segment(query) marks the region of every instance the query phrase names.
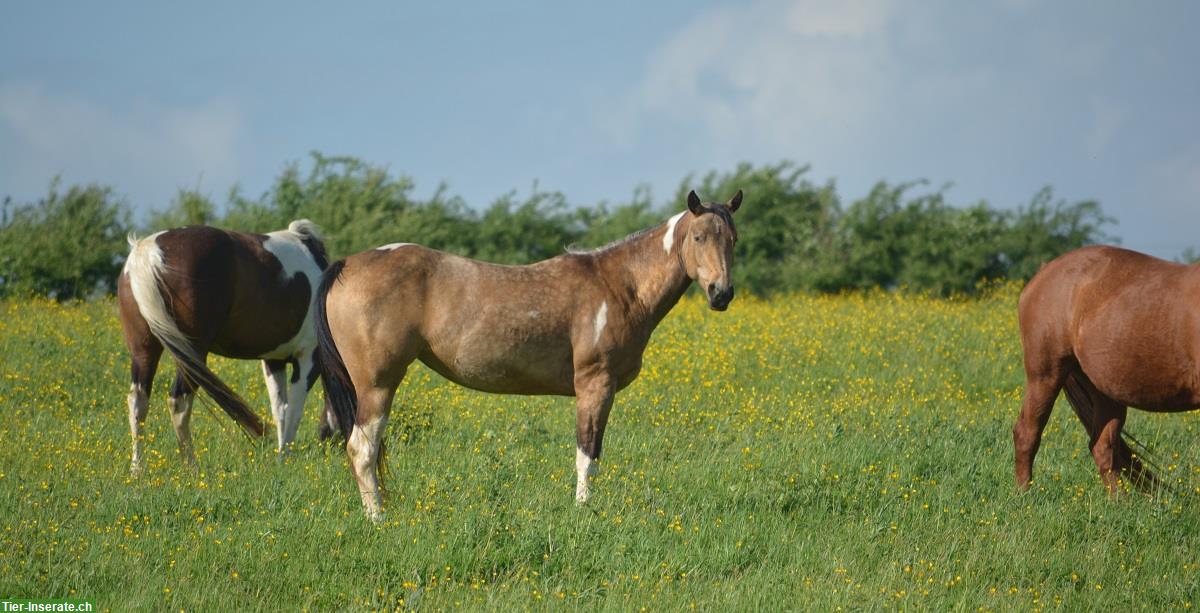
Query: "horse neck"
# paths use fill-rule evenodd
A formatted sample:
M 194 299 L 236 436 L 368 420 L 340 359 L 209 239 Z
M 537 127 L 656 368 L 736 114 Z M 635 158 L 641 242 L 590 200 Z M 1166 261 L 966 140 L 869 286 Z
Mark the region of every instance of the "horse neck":
M 613 290 L 624 294 L 637 313 L 648 319 L 651 326 L 657 325 L 680 299 L 691 283 L 691 279 L 686 273 L 681 255 L 682 241 L 678 237 L 687 235 L 684 227 L 690 219 L 691 215 L 684 215 L 675 225 L 666 223 L 598 254 L 599 263 L 609 280 Z M 675 235 L 670 251 L 664 248 L 664 237 L 667 231 L 673 231 Z

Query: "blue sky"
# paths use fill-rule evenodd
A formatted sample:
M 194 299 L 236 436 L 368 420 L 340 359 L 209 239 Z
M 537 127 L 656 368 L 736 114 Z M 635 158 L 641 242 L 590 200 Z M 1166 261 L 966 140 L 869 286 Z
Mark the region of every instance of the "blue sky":
M 1109 229 L 1127 246 L 1168 257 L 1200 244 L 1200 42 L 1200 4 L 1190 2 L 801 0 L 734 3 L 669 1 L 652 3 L 313 3 L 7 2 L 0 5 L 0 192 L 27 201 L 44 194 L 51 178 L 110 184 L 139 210 L 164 206 L 179 187 L 199 187 L 221 203 L 233 183 L 258 196 L 289 161 L 305 160 L 309 151 L 357 156 L 415 179 L 420 196 L 443 182 L 477 208 L 513 189 L 526 193 L 535 181 L 582 204 L 625 201 L 639 184 L 649 184 L 657 201 L 670 196 L 686 173 L 731 169 L 737 162 L 772 163 L 785 158 L 810 165 L 812 181 L 836 180 L 844 201 L 863 196 L 877 180 L 951 183 L 950 201 L 967 204 L 983 199 L 1000 208 L 1024 204 L 1044 184 L 1069 201 L 1096 199 L 1120 224 Z

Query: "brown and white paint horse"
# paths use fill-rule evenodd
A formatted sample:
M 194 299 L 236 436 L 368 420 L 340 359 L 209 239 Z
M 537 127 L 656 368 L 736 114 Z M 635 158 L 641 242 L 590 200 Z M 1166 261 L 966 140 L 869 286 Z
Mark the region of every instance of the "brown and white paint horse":
M 661 224 L 596 251 L 569 253 L 527 266 L 505 266 L 476 261 L 411 244 L 391 244 L 336 262 L 327 270 L 319 290 L 317 323 L 324 386 L 347 443 L 348 455 L 366 513 L 375 520 L 382 516 L 376 467 L 393 396 L 412 361 L 418 360 L 448 379 L 469 388 L 496 393 L 576 396 L 576 501 L 583 504 L 589 498 L 589 478 L 595 474 L 614 394 L 635 380 L 653 330 L 695 279 L 705 291 L 711 309 L 725 311 L 733 296 L 731 269 L 736 233 L 732 216 L 743 199 L 740 191 L 727 203 L 702 203 L 693 191 L 688 197 L 687 209 Z
M 1200 264 L 1186 265 L 1169 262 L 1117 247 L 1093 246 L 1072 251 L 1046 264 L 1023 290 L 1019 304 L 1019 319 L 1027 384 L 1020 415 L 1013 429 L 1016 483 L 1022 490 L 1029 487 L 1041 436 L 1060 390 L 1065 389 L 1069 402 L 1087 430 L 1092 456 L 1106 486 L 1116 494 L 1121 473 L 1126 470 L 1135 485 L 1153 485 L 1154 477 L 1120 436 L 1129 406 L 1153 412 L 1179 412 L 1200 408 Z
M 261 359 L 276 427 L 280 452 L 294 439 L 306 396 L 317 377 L 314 352 L 317 343 L 312 323 L 312 307 L 321 273 L 327 266 L 327 257 L 316 227 L 307 220 L 296 220 L 285 230 L 259 235 L 195 226 L 159 232 L 139 240 L 130 237 L 131 251 L 118 282 L 120 317 L 126 343 L 132 355 L 132 382 L 128 397 L 129 419 L 133 444 L 131 470 L 136 473 L 143 467 L 140 428 L 145 419 L 154 376 L 165 345 L 177 362 L 177 372 L 169 403 L 180 452 L 186 462 L 194 462 L 190 428 L 192 403 L 197 386 L 204 389 L 249 435 L 261 436 L 265 427 L 248 405 L 205 365 L 208 353 L 243 359 Z M 289 381 L 285 375 L 288 363 L 294 367 Z

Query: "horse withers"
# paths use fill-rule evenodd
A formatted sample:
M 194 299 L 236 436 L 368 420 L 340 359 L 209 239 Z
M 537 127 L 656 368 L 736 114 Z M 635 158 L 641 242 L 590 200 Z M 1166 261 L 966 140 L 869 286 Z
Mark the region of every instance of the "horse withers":
M 333 264 L 324 274 L 317 301 L 317 326 L 324 387 L 347 443 L 348 455 L 366 513 L 375 520 L 382 516 L 376 468 L 392 399 L 410 364 L 417 359 L 449 380 L 470 388 L 495 393 L 576 396 L 576 501 L 581 504 L 589 500 L 589 478 L 595 474 L 614 394 L 635 380 L 653 330 L 695 280 L 700 284 L 713 310 L 725 310 L 734 295 L 731 272 L 736 232 L 732 216 L 743 199 L 740 191 L 726 203 L 702 203 L 693 191 L 688 197 L 687 209 L 658 225 L 597 250 L 569 253 L 526 266 L 506 266 L 481 262 L 402 242 L 363 252 Z
M 146 415 L 153 380 L 164 346 L 176 360 L 177 371 L 169 403 L 180 452 L 186 462 L 194 462 L 190 428 L 192 403 L 197 386 L 203 389 L 250 435 L 261 436 L 265 427 L 253 410 L 205 365 L 208 353 L 243 359 L 261 359 L 281 452 L 294 440 L 306 396 L 317 377 L 312 310 L 320 275 L 327 266 L 327 256 L 317 229 L 309 220 L 291 221 L 287 229 L 263 235 L 228 231 L 205 226 L 192 226 L 155 233 L 140 240 L 130 236 L 131 253 L 118 280 L 120 319 L 131 358 L 132 383 L 128 396 L 129 421 L 133 443 L 131 469 L 135 474 L 143 467 L 140 430 Z M 290 380 L 286 375 L 286 365 L 293 365 Z
M 1128 407 L 1157 412 L 1179 412 L 1200 408 L 1200 265 L 1181 265 L 1117 247 L 1090 246 L 1065 254 L 1044 266 L 1022 292 L 1019 303 L 1019 319 L 1027 384 L 1020 415 L 1013 429 L 1016 483 L 1022 490 L 1030 487 L 1032 467 L 1047 420 L 1060 389 L 1065 389 L 1068 400 L 1087 431 L 1093 459 L 1109 491 L 1118 492 L 1122 472 L 1126 472 L 1135 485 L 1153 484 L 1153 474 L 1139 461 L 1121 435 Z

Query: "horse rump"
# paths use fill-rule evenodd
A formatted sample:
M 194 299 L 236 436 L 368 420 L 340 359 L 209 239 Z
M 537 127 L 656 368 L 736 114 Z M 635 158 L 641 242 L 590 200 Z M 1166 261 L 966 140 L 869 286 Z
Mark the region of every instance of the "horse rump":
M 213 373 L 190 340 L 180 329 L 171 313 L 163 294 L 162 274 L 166 267 L 162 251 L 153 235 L 139 240 L 130 234 L 131 252 L 125 266 L 125 272 L 128 276 L 131 293 L 139 312 L 153 334 L 174 357 L 178 368 L 185 376 L 201 388 L 248 434 L 260 438 L 266 430 L 261 420 L 238 395 Z

